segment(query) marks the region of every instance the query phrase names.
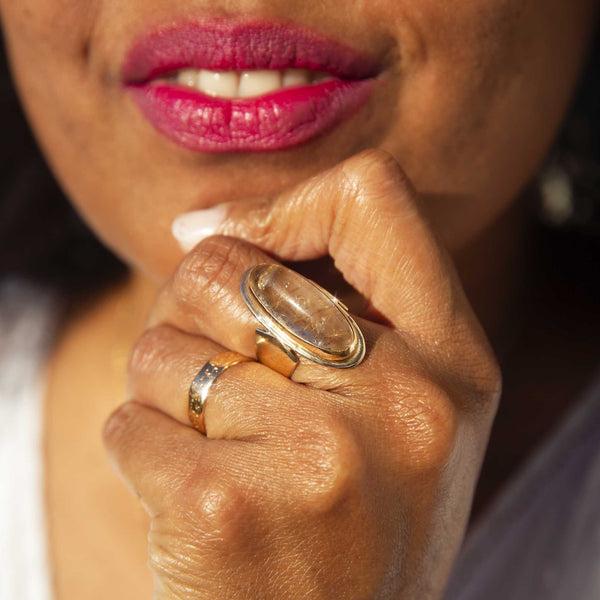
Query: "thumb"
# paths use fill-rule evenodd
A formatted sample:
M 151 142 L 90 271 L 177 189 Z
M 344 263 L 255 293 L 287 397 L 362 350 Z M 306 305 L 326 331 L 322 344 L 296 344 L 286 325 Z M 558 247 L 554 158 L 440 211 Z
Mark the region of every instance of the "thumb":
M 444 318 L 439 306 L 452 312 L 460 285 L 447 255 L 419 211 L 414 190 L 396 161 L 388 154 L 379 150 L 370 150 L 357 155 L 289 190 L 274 197 L 229 202 L 207 210 L 182 215 L 173 223 L 173 233 L 186 251 L 208 235 L 216 233 L 242 238 L 282 261 L 310 260 L 328 254 L 332 256 L 338 269 L 349 283 L 370 301 L 371 305 L 397 326 L 406 327 L 423 319 L 425 310 L 430 317 Z

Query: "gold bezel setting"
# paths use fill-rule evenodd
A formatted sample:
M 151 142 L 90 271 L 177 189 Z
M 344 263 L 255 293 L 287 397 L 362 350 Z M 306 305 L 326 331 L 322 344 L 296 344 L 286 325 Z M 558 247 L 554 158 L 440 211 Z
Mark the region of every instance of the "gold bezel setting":
M 358 365 L 365 356 L 365 344 L 363 335 L 355 321 L 349 314 L 347 307 L 334 296 L 317 284 L 286 267 L 275 264 L 261 264 L 248 269 L 242 278 L 241 285 L 241 292 L 247 306 L 265 330 L 279 342 L 284 348 L 319 364 L 339 368 L 348 368 Z M 302 278 L 304 285 L 309 285 L 330 301 L 332 310 L 336 310 L 343 318 L 347 327 L 352 339 L 351 343 L 341 352 L 326 350 L 303 338 L 275 319 L 256 293 L 259 279 L 267 269 L 280 269 L 290 272 L 292 277 Z

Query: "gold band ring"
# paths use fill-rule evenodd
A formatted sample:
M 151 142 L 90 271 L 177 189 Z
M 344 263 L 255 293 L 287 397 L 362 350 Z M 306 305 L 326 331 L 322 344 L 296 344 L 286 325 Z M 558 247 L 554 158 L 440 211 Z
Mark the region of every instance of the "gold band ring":
M 188 418 L 195 429 L 206 435 L 205 418 L 205 407 L 209 392 L 217 377 L 226 369 L 239 363 L 252 361 L 252 359 L 238 353 L 230 351 L 226 351 L 217 354 L 210 359 L 200 370 L 194 378 L 189 389 L 188 414 Z
M 256 331 L 256 351 L 259 362 L 288 377 L 292 375 L 301 356 L 322 365 L 340 368 L 348 368 L 358 365 L 365 356 L 365 343 L 363 334 L 343 303 L 317 284 L 282 265 L 272 264 L 259 264 L 246 271 L 241 281 L 241 292 L 246 304 L 261 325 Z

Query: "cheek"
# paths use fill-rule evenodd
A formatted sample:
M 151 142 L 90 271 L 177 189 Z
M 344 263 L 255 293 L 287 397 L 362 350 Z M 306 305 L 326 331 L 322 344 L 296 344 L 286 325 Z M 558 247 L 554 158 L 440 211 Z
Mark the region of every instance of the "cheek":
M 10 51 L 14 48 L 20 54 L 25 54 L 45 61 L 60 57 L 64 59 L 85 53 L 89 30 L 93 28 L 97 5 L 97 0 L 87 0 L 83 2 L 75 2 L 71 0 L 0 0 L 0 11 L 3 33 L 7 37 Z
M 594 1 L 590 0 L 567 2 L 563 0 L 524 0 L 466 1 L 449 0 L 441 11 L 439 2 L 423 1 L 413 27 L 421 33 L 425 52 L 408 56 L 402 67 L 402 89 L 399 96 L 396 125 L 384 145 L 395 154 L 426 198 L 426 207 L 450 247 L 464 245 L 499 215 L 533 176 L 560 124 L 577 77 L 591 31 Z M 410 146 L 401 140 L 410 140 Z
M 124 127 L 115 117 L 107 92 L 106 79 L 112 77 L 106 64 L 114 59 L 108 52 L 94 52 L 96 30 L 102 30 L 104 24 L 99 2 L 67 0 L 0 0 L 3 29 L 13 75 L 23 106 L 47 161 L 67 194 L 98 235 L 123 258 L 133 264 L 143 263 L 155 254 L 157 245 L 173 249 L 172 256 L 164 261 L 168 266 L 163 267 L 161 260 L 154 260 L 151 268 L 164 274 L 176 260 L 177 248 L 165 234 L 169 229 L 168 225 L 156 226 L 164 240 L 154 232 L 148 236 L 147 220 L 147 195 L 139 194 L 132 183 L 145 177 L 151 178 L 152 169 L 147 169 L 147 161 L 135 176 L 126 167 L 132 163 L 131 152 L 123 151 L 118 134 Z M 161 224 L 159 209 L 153 213 L 156 223 Z M 135 250 L 130 248 L 130 240 L 138 240 Z
M 87 146 L 80 118 L 90 104 L 84 100 L 89 96 L 89 84 L 87 74 L 89 32 L 93 28 L 94 1 L 74 2 L 70 0 L 0 0 L 1 4 L 3 31 L 13 75 L 19 94 L 40 144 L 47 150 L 51 148 L 50 163 L 54 154 L 60 155 L 68 145 L 75 144 L 79 153 Z M 48 137 L 52 138 L 52 143 L 46 142 Z

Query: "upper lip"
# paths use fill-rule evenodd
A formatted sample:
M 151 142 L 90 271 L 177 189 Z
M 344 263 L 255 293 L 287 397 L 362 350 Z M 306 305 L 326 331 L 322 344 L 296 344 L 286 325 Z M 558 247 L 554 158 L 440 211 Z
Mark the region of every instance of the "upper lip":
M 376 76 L 379 70 L 376 60 L 335 40 L 300 26 L 284 23 L 263 22 L 259 21 L 237 23 L 221 19 L 205 19 L 197 21 L 179 23 L 161 27 L 136 39 L 126 55 L 122 70 L 122 79 L 125 84 L 143 84 L 170 72 L 185 68 L 205 69 L 218 71 L 239 70 L 303 68 L 327 73 L 343 79 L 361 79 Z

